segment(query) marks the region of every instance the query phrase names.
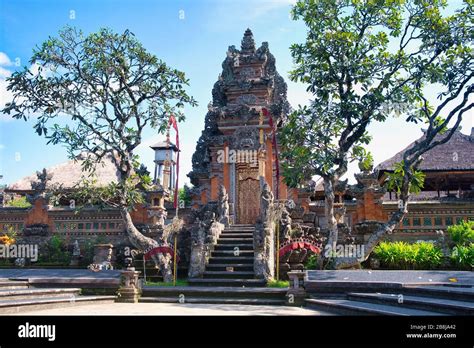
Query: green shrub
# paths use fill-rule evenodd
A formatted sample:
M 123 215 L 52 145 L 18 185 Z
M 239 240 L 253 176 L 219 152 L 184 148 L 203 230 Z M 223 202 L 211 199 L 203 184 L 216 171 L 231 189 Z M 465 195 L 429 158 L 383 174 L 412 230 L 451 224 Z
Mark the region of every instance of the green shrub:
M 289 287 L 289 281 L 279 280 L 271 280 L 267 282 L 267 287 L 278 288 L 285 288 Z
M 443 255 L 441 249 L 432 244 L 427 242 L 423 242 L 411 244 L 401 241 L 396 242 L 381 242 L 374 250 L 374 255 L 380 262 L 382 267 L 397 269 L 432 269 L 437 267 L 442 263 Z
M 319 258 L 320 256 L 321 255 L 312 253 L 307 259 L 304 265 L 304 266 L 306 270 L 315 270 L 319 269 Z
M 71 252 L 69 252 L 67 245 L 64 240 L 58 236 L 54 235 L 50 239 L 44 247 L 39 258 L 38 263 L 55 263 L 67 266 L 70 264 L 71 258 Z
M 5 206 L 9 207 L 24 208 L 29 208 L 32 206 L 27 200 L 25 196 L 21 196 L 23 197 L 17 197 L 10 201 L 6 202 Z
M 457 267 L 463 269 L 471 270 L 474 266 L 474 243 L 472 243 L 468 246 L 458 245 L 454 247 L 450 257 L 453 264 Z
M 454 245 L 459 246 L 468 246 L 472 243 L 474 243 L 474 221 L 463 221 L 457 225 L 449 226 L 447 232 L 450 238 Z

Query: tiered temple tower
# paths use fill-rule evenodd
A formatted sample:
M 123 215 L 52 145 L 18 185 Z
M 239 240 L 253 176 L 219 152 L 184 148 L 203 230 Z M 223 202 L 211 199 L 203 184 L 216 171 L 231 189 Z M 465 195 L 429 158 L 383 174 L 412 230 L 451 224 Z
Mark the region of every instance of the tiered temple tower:
M 263 117 L 261 108 L 267 108 L 276 129 L 284 122 L 289 111 L 289 105 L 287 101 L 287 85 L 276 70 L 274 56 L 270 53 L 267 42 L 263 42 L 257 50 L 251 29 L 247 29 L 242 40 L 240 51 L 231 45 L 228 50 L 227 56 L 222 65 L 223 69 L 212 91 L 213 101 L 209 104 L 205 122 L 205 127 L 198 142 L 192 160 L 194 169 L 188 174 L 194 187 L 193 204 L 196 208 L 217 199 L 220 184 L 224 185 L 229 195 L 231 222 L 245 224 L 254 224 L 259 213 L 260 176 L 273 188 L 274 194 L 277 186 L 276 179 L 275 150 L 272 141 L 273 132 L 268 117 Z M 286 198 L 287 190 L 280 177 L 279 190 L 279 198 Z

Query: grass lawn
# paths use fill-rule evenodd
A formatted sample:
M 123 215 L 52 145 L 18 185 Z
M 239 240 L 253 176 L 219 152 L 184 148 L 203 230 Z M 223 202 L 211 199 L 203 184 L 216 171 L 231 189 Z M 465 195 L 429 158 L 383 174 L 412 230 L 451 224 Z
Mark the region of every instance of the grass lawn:
M 168 283 L 162 282 L 151 282 L 147 281 L 145 284 L 146 286 L 165 287 L 171 287 L 174 285 L 173 282 Z M 187 286 L 189 285 L 186 279 L 177 279 L 176 282 L 176 286 Z
M 289 281 L 279 280 L 272 280 L 267 283 L 267 287 L 278 288 L 285 288 L 289 287 Z

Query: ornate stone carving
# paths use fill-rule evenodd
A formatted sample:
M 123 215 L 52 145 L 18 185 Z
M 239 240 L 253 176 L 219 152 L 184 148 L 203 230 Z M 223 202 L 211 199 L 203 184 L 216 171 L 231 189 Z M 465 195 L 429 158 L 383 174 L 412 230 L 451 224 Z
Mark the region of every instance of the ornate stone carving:
M 214 211 L 215 207 L 207 205 L 200 211 L 195 213 L 197 217 L 191 230 L 191 248 L 190 263 L 188 271 L 188 276 L 192 278 L 201 277 L 204 272 L 214 246 L 215 245 L 220 234 L 224 228 L 223 224 L 217 221 Z
M 253 38 L 253 34 L 251 30 L 248 28 L 245 32 L 241 44 L 241 49 L 243 53 L 255 53 L 256 48 L 255 46 L 255 42 Z
M 273 207 L 273 194 L 268 184 L 266 182 L 262 188 L 260 203 L 260 216 L 258 220 L 254 234 L 254 249 L 255 253 L 254 264 L 254 272 L 257 278 L 262 278 L 269 280 L 273 278 L 274 274 L 274 263 L 275 259 L 274 244 L 274 236 Z
M 167 217 L 167 211 L 164 209 L 157 208 L 159 209 L 149 209 L 148 212 L 148 217 L 152 217 L 152 226 L 157 227 L 164 227 L 165 225 L 165 220 Z
M 234 46 L 229 47 L 226 58 L 222 64 L 222 71 L 212 90 L 212 108 L 209 109 L 205 119 L 205 127 L 198 142 L 192 159 L 193 169 L 188 175 L 193 185 L 197 187 L 210 177 L 211 167 L 206 155 L 209 151 L 209 147 L 227 141 L 227 135 L 223 135 L 218 128 L 218 121 L 228 118 L 240 118 L 244 124 L 253 119 L 258 118 L 259 112 L 252 107 L 256 102 L 267 107 L 272 115 L 275 125 L 286 119 L 289 109 L 289 105 L 287 101 L 287 86 L 283 79 L 277 72 L 275 66 L 275 59 L 269 50 L 268 43 L 264 42 L 257 50 L 251 31 L 247 30 L 242 41 L 241 51 Z M 238 138 L 232 137 L 234 149 L 245 147 L 258 150 L 258 134 L 255 136 Z M 228 90 L 240 90 L 242 97 L 238 99 L 242 104 L 228 104 Z M 253 89 L 263 87 L 270 91 L 265 101 L 258 101 Z M 237 59 L 239 63 L 239 67 L 234 66 Z
M 218 204 L 218 208 L 219 222 L 223 224 L 225 226 L 229 226 L 229 210 L 228 195 L 224 185 L 220 185 L 219 190 Z
M 52 178 L 52 174 L 47 173 L 47 171 L 44 167 L 42 171 L 37 171 L 36 173 L 37 177 L 37 181 L 31 181 L 31 187 L 34 192 L 32 195 L 27 194 L 26 197 L 28 201 L 32 204 L 39 198 L 41 197 L 43 198 L 47 198 L 46 191 L 46 190 L 48 183 Z
M 239 150 L 237 149 L 257 150 L 259 146 L 258 137 L 258 129 L 253 127 L 244 126 L 237 128 L 232 136 L 230 145 L 232 149 Z
M 255 95 L 251 94 L 245 94 L 238 97 L 237 96 L 236 102 L 237 104 L 244 105 L 256 105 L 258 101 L 258 99 Z
M 26 236 L 47 236 L 49 232 L 49 225 L 45 224 L 33 224 L 26 226 L 23 230 L 23 235 Z
M 271 209 L 273 205 L 274 196 L 267 182 L 263 186 L 261 195 L 260 206 L 261 218 L 263 222 L 268 222 L 271 216 Z

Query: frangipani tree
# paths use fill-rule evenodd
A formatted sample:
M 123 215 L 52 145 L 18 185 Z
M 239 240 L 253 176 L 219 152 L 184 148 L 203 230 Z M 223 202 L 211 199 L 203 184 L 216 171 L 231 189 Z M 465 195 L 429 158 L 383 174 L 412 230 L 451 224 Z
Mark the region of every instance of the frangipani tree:
M 442 15 L 447 2 L 439 0 L 375 0 L 371 1 L 353 0 L 342 1 L 320 0 L 298 1 L 293 10 L 294 19 L 303 19 L 308 29 L 306 41 L 302 44 L 295 44 L 290 48 L 296 65 L 290 76 L 292 80 L 308 84 L 307 90 L 314 95 L 309 106 L 300 107 L 291 114 L 280 135 L 282 147 L 283 170 L 289 184 L 293 187 L 316 174 L 323 178 L 329 234 L 328 243 L 334 247 L 337 240 L 337 226 L 334 214 L 334 185 L 347 172 L 348 162 L 357 159 L 367 162 L 369 156 L 364 147 L 371 141 L 366 127 L 373 122 L 383 122 L 389 115 L 388 108 L 399 108 L 408 115 L 407 121 L 423 121 L 428 124 L 427 141 L 420 146 L 423 150 L 408 154 L 403 165 L 402 191 L 407 193 L 402 199 L 400 211 L 385 229 L 385 233 L 396 226 L 395 220 L 403 218 L 409 195 L 408 189 L 414 177 L 420 179 L 415 170 L 422 154 L 440 142 L 433 140 L 434 136 L 446 129 L 452 120 L 462 118 L 466 105 L 464 99 L 446 116 L 448 104 L 459 102 L 457 98 L 465 89 L 468 97 L 472 90 L 469 86 L 472 69 L 472 2 L 467 0 L 462 8 L 452 15 Z M 425 97 L 425 88 L 434 84 L 441 88 L 446 87 L 441 96 L 444 100 L 439 110 L 431 107 Z M 456 122 L 447 137 L 457 128 L 460 122 Z M 371 246 L 365 249 L 368 254 L 372 250 Z M 380 237 L 374 237 L 375 245 Z
M 87 36 L 75 28 L 66 27 L 54 38 L 50 38 L 34 50 L 30 63 L 38 66 L 38 73 L 34 74 L 27 69 L 13 73 L 8 79 L 8 89 L 13 93 L 13 100 L 5 106 L 3 112 L 17 119 L 34 119 L 34 127 L 37 133 L 46 137 L 49 143 L 65 145 L 71 157 L 75 158 L 79 154 L 85 156 L 83 171 L 90 171 L 107 156 L 111 158 L 120 174 L 120 181 L 100 190 L 89 182 L 81 188 L 91 197 L 91 202 L 100 202 L 120 208 L 130 240 L 135 247 L 145 250 L 157 245 L 156 241 L 141 234 L 133 224 L 129 210 L 144 199 L 136 187 L 144 178 L 133 171 L 137 166 L 134 151 L 142 140 L 143 131 L 149 127 L 161 133 L 166 129 L 171 113 L 180 121 L 184 119 L 182 108 L 187 104 L 195 107 L 196 101 L 184 91 L 188 82 L 183 72 L 173 69 L 146 50 L 130 31 L 118 34 L 108 29 L 102 29 Z M 170 281 L 170 273 L 162 254 L 154 255 L 155 262 L 162 268 L 166 281 Z

